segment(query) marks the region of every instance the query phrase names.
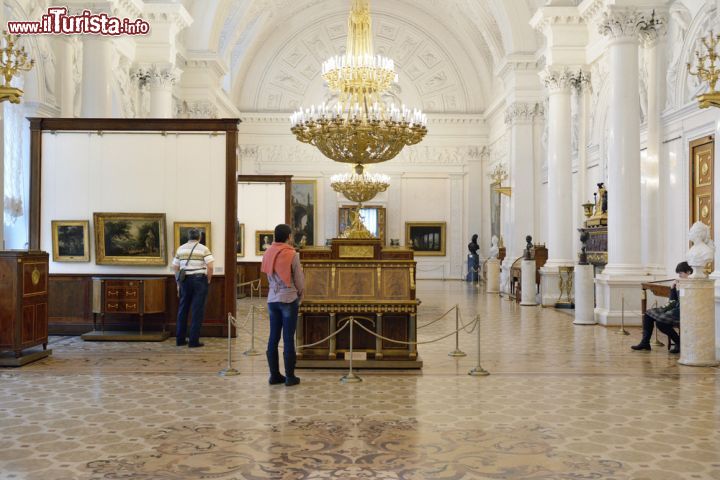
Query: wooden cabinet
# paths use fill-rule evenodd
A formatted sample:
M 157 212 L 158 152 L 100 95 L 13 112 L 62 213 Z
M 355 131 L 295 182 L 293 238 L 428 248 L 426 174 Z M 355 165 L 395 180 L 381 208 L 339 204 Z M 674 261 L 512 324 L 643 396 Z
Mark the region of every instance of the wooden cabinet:
M 166 279 L 162 277 L 93 277 L 92 281 L 93 317 L 93 327 L 96 328 L 96 320 L 98 313 L 101 318 L 101 329 L 104 333 L 104 324 L 105 314 L 139 315 L 139 331 L 142 336 L 144 328 L 144 316 L 148 314 L 155 314 L 164 313 L 166 309 Z M 162 329 L 165 334 L 165 322 L 163 316 Z
M 24 349 L 39 345 L 46 349 L 48 340 L 48 254 L 44 252 L 0 251 L 0 351 L 13 351 L 16 357 L 20 357 Z

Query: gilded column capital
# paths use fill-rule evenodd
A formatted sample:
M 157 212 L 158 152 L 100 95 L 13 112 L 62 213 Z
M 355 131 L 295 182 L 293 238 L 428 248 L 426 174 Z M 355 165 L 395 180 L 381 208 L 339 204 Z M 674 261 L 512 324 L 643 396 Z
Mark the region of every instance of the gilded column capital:
M 551 94 L 556 93 L 567 93 L 572 85 L 573 77 L 573 73 L 567 67 L 563 67 L 560 69 L 553 69 L 549 67 L 539 73 L 542 81 Z
M 667 19 L 665 14 L 656 14 L 656 10 L 648 11 L 641 11 L 634 9 L 613 9 L 605 11 L 599 24 L 599 33 L 612 39 L 631 39 L 644 40 L 647 38 L 656 38 L 663 35 L 666 28 Z

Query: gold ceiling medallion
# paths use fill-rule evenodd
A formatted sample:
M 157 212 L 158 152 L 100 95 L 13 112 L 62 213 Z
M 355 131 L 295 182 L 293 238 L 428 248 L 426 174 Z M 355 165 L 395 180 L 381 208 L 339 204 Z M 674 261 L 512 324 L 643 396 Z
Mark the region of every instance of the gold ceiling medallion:
M 352 9 L 349 16 L 346 52 L 342 55 L 334 56 L 322 64 L 322 76 L 332 93 L 337 94 L 337 103 L 333 105 L 323 104 L 299 110 L 291 116 L 291 131 L 299 141 L 313 145 L 327 157 L 338 162 L 362 165 L 384 162 L 396 157 L 404 147 L 419 143 L 427 134 L 427 119 L 419 109 L 412 110 L 404 106 L 388 105 L 383 97 L 397 81 L 394 61 L 383 56 L 374 54 L 372 39 L 372 27 L 368 0 L 352 0 Z
M 16 104 L 20 103 L 21 98 L 24 92 L 20 89 L 10 85 L 13 78 L 18 72 L 31 70 L 35 64 L 34 60 L 29 59 L 28 55 L 24 47 L 17 48 L 17 41 L 18 37 L 7 34 L 7 32 L 3 32 L 4 45 L 0 49 L 0 73 L 4 79 L 4 83 L 0 88 L 0 102 L 5 101 L 9 101 Z
M 507 170 L 503 164 L 499 163 L 490 173 L 489 176 L 491 180 L 492 185 L 494 185 L 493 190 L 503 195 L 510 196 L 512 195 L 512 187 L 501 187 L 502 183 L 508 178 L 508 174 Z
M 711 30 L 709 35 L 701 40 L 706 50 L 705 54 L 701 55 L 700 51 L 695 51 L 696 59 L 696 69 L 693 73 L 690 62 L 687 64 L 688 74 L 695 76 L 702 82 L 706 82 L 709 86 L 707 93 L 703 94 L 697 96 L 700 108 L 706 108 L 713 106 L 720 109 L 720 91 L 717 90 L 717 85 L 720 80 L 720 54 L 717 47 L 720 45 L 720 34 L 714 35 Z

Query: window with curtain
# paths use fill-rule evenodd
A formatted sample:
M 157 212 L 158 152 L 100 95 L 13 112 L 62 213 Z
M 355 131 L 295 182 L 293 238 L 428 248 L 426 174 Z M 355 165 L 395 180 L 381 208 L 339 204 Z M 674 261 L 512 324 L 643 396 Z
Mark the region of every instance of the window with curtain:
M 374 208 L 362 208 L 360 211 L 365 227 L 376 237 L 378 236 L 378 210 Z
M 25 206 L 24 192 L 25 176 L 23 161 L 23 144 L 24 134 L 23 129 L 24 123 L 23 106 L 3 102 L 4 126 L 4 223 L 9 226 L 14 225 L 18 218 L 24 216 Z

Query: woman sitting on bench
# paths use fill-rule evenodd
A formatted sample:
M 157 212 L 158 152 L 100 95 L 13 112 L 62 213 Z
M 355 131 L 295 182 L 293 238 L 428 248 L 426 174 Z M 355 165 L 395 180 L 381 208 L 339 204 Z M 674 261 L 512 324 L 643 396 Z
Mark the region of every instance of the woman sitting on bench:
M 667 335 L 674 346 L 669 353 L 680 353 L 680 337 L 674 328 L 679 328 L 680 322 L 680 304 L 676 280 L 672 286 L 668 304 L 662 307 L 654 308 L 647 310 L 643 317 L 643 335 L 640 343 L 631 347 L 634 350 L 652 350 L 649 342 L 653 332 L 654 325 L 662 332 Z M 680 262 L 676 268 L 676 272 L 680 278 L 684 279 L 693 273 L 693 269 L 689 266 L 687 262 Z

